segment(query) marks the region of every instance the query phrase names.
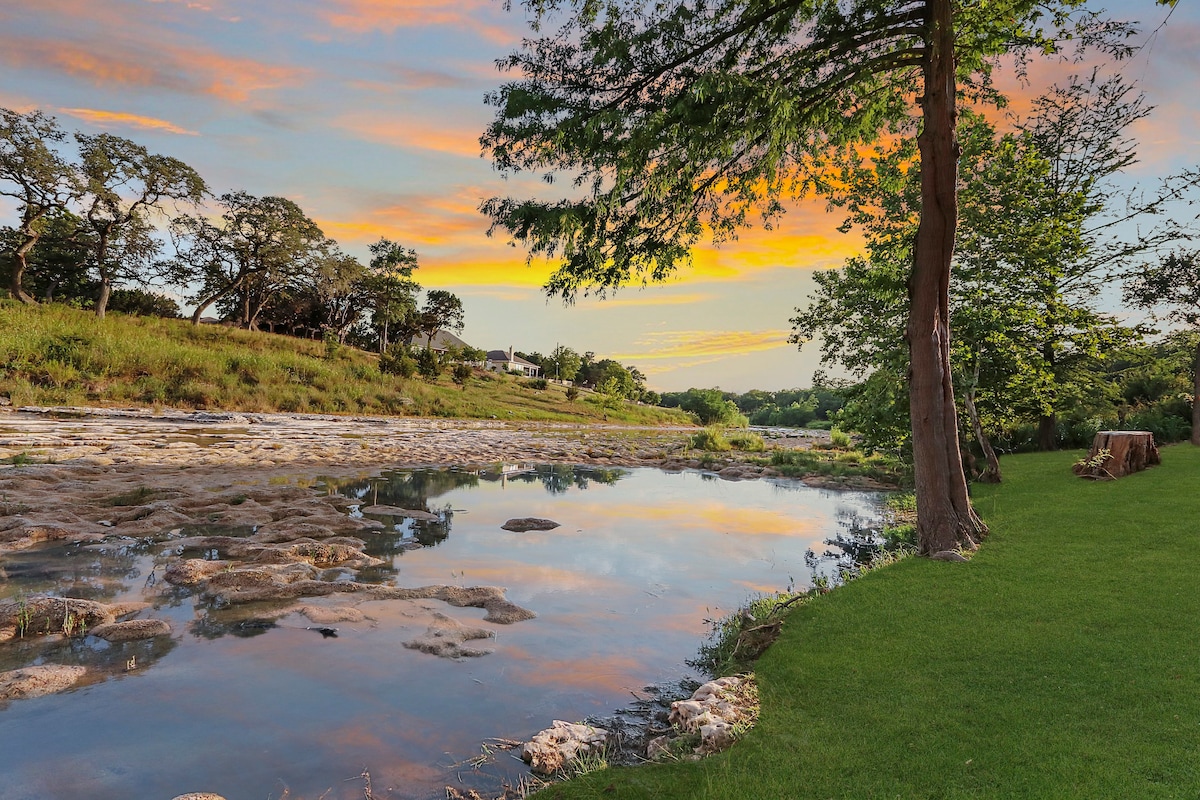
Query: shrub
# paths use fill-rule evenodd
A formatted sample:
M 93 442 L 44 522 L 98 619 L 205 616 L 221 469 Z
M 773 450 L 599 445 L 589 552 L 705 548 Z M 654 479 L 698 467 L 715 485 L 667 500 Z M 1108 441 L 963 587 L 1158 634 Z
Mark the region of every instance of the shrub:
M 850 435 L 836 428 L 830 429 L 830 444 L 833 449 L 846 450 L 852 448 L 852 441 Z
M 442 372 L 443 366 L 436 353 L 430 349 L 424 349 L 417 352 L 416 360 L 417 370 L 422 377 L 428 381 L 435 382 Z
M 732 433 L 727 437 L 729 444 L 735 449 L 748 452 L 763 452 L 765 449 L 765 443 L 761 435 L 757 433 L 740 431 L 741 432 Z
M 107 306 L 109 311 L 141 316 L 153 316 L 169 318 L 179 318 L 180 310 L 176 301 L 167 296 L 139 289 L 114 289 L 110 295 Z
M 571 386 L 567 388 L 565 396 L 568 401 L 574 401 L 578 398 L 580 393 L 578 388 L 574 386 Z
M 416 373 L 417 363 L 408 352 L 407 348 L 398 344 L 390 346 L 379 358 L 379 371 L 384 374 L 393 374 L 405 378 L 410 378 Z
M 536 390 L 545 390 L 548 386 L 548 381 L 544 378 L 533 378 L 524 383 L 525 386 Z
M 709 427 L 693 435 L 690 441 L 692 448 L 713 452 L 724 452 L 732 449 L 732 445 L 719 428 Z
M 461 387 L 465 391 L 466 385 L 472 375 L 472 369 L 468 364 L 460 363 L 454 366 L 452 375 L 453 381 Z

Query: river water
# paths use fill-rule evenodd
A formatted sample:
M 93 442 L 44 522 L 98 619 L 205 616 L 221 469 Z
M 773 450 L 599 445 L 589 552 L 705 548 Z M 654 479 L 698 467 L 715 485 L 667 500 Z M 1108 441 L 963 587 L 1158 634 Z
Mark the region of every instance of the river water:
M 355 481 L 309 478 L 315 492 L 340 492 L 362 502 L 434 510 L 442 522 L 387 521 L 390 529 L 373 537 L 368 552 L 386 561 L 357 578 L 411 587 L 435 584 L 504 586 L 510 599 L 538 617 L 506 626 L 483 622 L 484 611 L 428 601 L 416 615 L 410 603 L 357 602 L 365 621 L 336 624 L 336 636 L 324 636 L 297 613 L 256 625 L 254 608 L 213 609 L 183 589 L 166 590 L 154 577 L 171 545 L 166 539 L 119 539 L 97 545 L 44 546 L 6 556 L 0 598 L 49 593 L 114 602 L 149 599 L 175 632 L 169 639 L 111 644 L 89 637 L 48 647 L 34 642 L 0 645 L 0 670 L 42 662 L 101 666 L 99 682 L 56 695 L 16 701 L 0 708 L 0 800 L 171 798 L 189 790 L 240 798 L 361 798 L 365 771 L 375 798 L 443 798 L 445 785 L 489 791 L 520 779 L 526 768 L 505 750 L 478 767 L 468 763 L 488 737 L 526 739 L 555 719 L 578 720 L 625 706 L 645 687 L 695 677 L 686 665 L 707 633 L 706 621 L 728 614 L 756 594 L 810 585 L 813 577 L 804 557 L 841 529 L 879 516 L 879 495 L 811 489 L 792 482 L 718 480 L 710 475 L 641 469 L 588 470 L 546 466 L 519 470 L 398 470 Z M 452 661 L 404 647 L 435 611 L 494 634 L 489 655 Z M 513 533 L 500 528 L 507 519 L 534 516 L 560 522 L 553 531 Z

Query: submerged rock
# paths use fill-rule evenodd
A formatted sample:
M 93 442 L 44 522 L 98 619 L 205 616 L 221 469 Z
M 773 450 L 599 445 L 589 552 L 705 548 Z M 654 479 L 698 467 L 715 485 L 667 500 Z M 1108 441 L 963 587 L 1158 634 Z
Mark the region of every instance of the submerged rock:
M 424 634 L 412 640 L 404 642 L 404 647 L 447 658 L 476 657 L 493 653 L 494 649 L 467 645 L 466 642 L 493 638 L 494 633 L 488 629 L 468 627 L 443 614 L 435 612 L 433 620 Z
M 113 622 L 115 618 L 114 607 L 102 603 L 81 599 L 40 596 L 0 603 L 0 643 L 18 637 L 60 633 L 68 636 L 81 634 L 101 624 Z
M 554 720 L 551 727 L 536 734 L 522 748 L 521 756 L 535 774 L 548 775 L 556 773 L 573 760 L 583 756 L 604 754 L 609 734 L 607 730 L 584 724 Z
M 502 529 L 514 532 L 525 532 L 533 530 L 540 531 L 552 530 L 560 526 L 560 524 L 552 520 L 540 518 L 516 518 L 506 521 L 501 527 Z

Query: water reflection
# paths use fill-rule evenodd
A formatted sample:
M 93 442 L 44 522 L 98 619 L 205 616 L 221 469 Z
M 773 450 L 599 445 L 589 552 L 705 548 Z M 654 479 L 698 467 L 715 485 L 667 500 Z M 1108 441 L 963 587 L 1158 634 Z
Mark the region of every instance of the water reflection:
M 68 784 L 96 799 L 171 795 L 201 787 L 228 797 L 279 796 L 285 786 L 293 797 L 362 797 L 362 786 L 344 779 L 369 769 L 379 797 L 387 785 L 408 799 L 443 797 L 446 783 L 488 791 L 520 779 L 525 767 L 504 756 L 479 776 L 460 775 L 447 764 L 476 753 L 487 736 L 526 737 L 555 719 L 580 719 L 620 707 L 641 687 L 696 677 L 685 665 L 705 636 L 705 619 L 733 611 L 755 592 L 805 586 L 830 567 L 805 561 L 811 544 L 827 540 L 845 555 L 878 513 L 876 495 L 827 493 L 789 483 L 712 481 L 698 473 L 515 465 L 478 470 L 390 470 L 373 477 L 319 479 L 314 494 L 348 498 L 328 508 L 369 525 L 351 535 L 383 564 L 356 569 L 333 566 L 312 572 L 321 580 L 412 588 L 435 585 L 506 587 L 508 599 L 539 616 L 507 626 L 487 622 L 483 608 L 450 606 L 440 600 L 392 601 L 353 591 L 293 599 L 224 604 L 195 588 L 167 584 L 162 572 L 185 557 L 224 561 L 256 541 L 256 527 L 190 527 L 135 539 L 122 537 L 84 546 L 44 546 L 5 557 L 10 580 L 0 583 L 0 597 L 46 593 L 116 602 L 145 601 L 154 605 L 146 614 L 170 621 L 173 635 L 112 645 L 92 638 L 0 644 L 7 668 L 34 663 L 94 664 L 104 680 L 71 693 L 15 702 L 0 712 L 0 736 L 8 743 L 3 798 L 60 797 Z M 434 613 L 492 632 L 491 655 L 454 663 L 403 646 L 424 633 Z M 507 518 L 548 517 L 562 524 L 554 531 L 513 533 L 500 529 Z M 138 708 L 137 724 L 128 724 L 129 708 Z M 64 777 L 60 764 L 81 765 Z M 322 627 L 337 628 L 337 637 L 324 637 Z

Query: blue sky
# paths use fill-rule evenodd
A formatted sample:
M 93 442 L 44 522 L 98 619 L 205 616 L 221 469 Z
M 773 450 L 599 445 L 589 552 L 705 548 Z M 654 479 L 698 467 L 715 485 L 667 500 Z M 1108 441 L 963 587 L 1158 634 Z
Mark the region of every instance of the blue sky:
M 717 385 L 730 390 L 807 386 L 817 365 L 815 348 L 800 352 L 786 342 L 789 318 L 813 288 L 812 270 L 834 266 L 858 250 L 858 239 L 835 231 L 840 219 L 815 202 L 798 203 L 774 232 L 751 231 L 732 244 L 696 251 L 696 267 L 664 285 L 624 290 L 608 301 L 584 300 L 569 308 L 545 299 L 538 288 L 550 270 L 546 265 L 525 266 L 524 253 L 486 235 L 487 221 L 476 209 L 485 198 L 501 194 L 545 193 L 543 184 L 503 179 L 480 154 L 477 139 L 492 116 L 482 97 L 503 80 L 494 65 L 527 34 L 527 19 L 520 7 L 505 13 L 499 0 L 240 0 L 40 0 L 0 5 L 0 105 L 21 110 L 42 108 L 69 130 L 110 131 L 192 164 L 218 193 L 237 189 L 292 198 L 349 252 L 366 258 L 366 245 L 385 235 L 419 251 L 421 284 L 459 293 L 467 311 L 463 339 L 480 348 L 549 352 L 557 343 L 637 365 L 658 390 Z M 1130 174 L 1130 186 L 1200 160 L 1200 12 L 1187 0 L 1182 0 L 1170 20 L 1122 70 L 1140 80 L 1158 110 L 1139 129 L 1143 161 Z M 1114 16 L 1140 18 L 1151 31 L 1168 13 L 1146 0 L 1109 6 Z M 1035 93 L 1039 83 L 1066 74 L 1059 66 L 1035 70 L 1033 87 L 1012 86 L 1017 95 Z M 12 217 L 10 205 L 0 207 L 0 219 Z

